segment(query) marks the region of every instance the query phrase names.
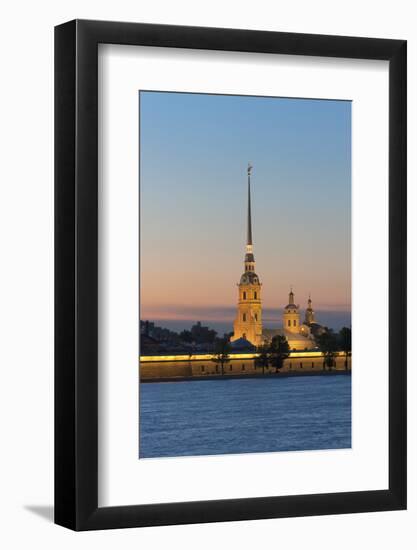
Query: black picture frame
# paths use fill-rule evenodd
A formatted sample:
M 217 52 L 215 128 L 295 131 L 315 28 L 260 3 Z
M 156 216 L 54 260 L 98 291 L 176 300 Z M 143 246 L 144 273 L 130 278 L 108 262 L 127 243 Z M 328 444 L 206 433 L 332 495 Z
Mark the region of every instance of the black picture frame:
M 97 21 L 74 20 L 55 27 L 55 522 L 70 529 L 83 530 L 242 520 L 377 511 L 406 509 L 406 83 L 406 41 L 214 28 L 206 28 Z M 98 45 L 103 43 L 328 57 L 385 60 L 389 61 L 389 343 L 389 489 L 383 490 L 327 494 L 314 494 L 112 507 L 98 506 L 98 264 Z

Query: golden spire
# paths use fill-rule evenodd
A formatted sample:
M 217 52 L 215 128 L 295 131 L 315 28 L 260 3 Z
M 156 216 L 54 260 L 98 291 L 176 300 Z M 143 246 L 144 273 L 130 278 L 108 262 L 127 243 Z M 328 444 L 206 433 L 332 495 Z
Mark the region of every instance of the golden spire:
M 247 247 L 252 247 L 252 231 L 251 210 L 251 191 L 250 186 L 251 182 L 250 177 L 251 179 L 251 173 L 253 168 L 249 162 L 248 165 L 247 171 L 248 177 L 248 201 L 247 224 Z M 249 253 L 253 250 L 248 250 Z

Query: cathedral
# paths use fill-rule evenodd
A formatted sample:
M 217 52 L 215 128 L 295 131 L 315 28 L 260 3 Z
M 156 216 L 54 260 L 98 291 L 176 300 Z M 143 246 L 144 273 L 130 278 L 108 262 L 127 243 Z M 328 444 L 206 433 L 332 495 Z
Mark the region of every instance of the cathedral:
M 280 334 L 285 336 L 291 350 L 309 350 L 317 348 L 314 337 L 324 330 L 322 326 L 316 322 L 311 297 L 309 296 L 303 322 L 300 321 L 300 307 L 295 302 L 294 291 L 290 289 L 288 303 L 284 308 L 282 318 L 282 328 L 263 328 L 262 317 L 262 301 L 261 297 L 262 285 L 255 270 L 255 260 L 253 250 L 251 208 L 251 178 L 252 166 L 248 164 L 247 175 L 248 179 L 247 183 L 248 191 L 247 229 L 246 250 L 244 262 L 244 271 L 238 284 L 238 299 L 237 314 L 234 323 L 234 332 L 231 338 L 232 346 L 237 347 L 248 342 L 255 346 L 259 346 L 271 341 L 274 336 Z

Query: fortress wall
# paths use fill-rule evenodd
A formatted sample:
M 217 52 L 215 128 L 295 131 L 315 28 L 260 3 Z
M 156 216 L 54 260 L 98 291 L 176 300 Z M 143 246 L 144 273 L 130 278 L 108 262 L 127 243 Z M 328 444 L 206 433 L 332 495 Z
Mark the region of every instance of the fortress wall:
M 150 362 L 142 361 L 140 365 L 140 375 L 141 379 L 173 378 L 180 377 L 204 376 L 221 375 L 221 366 L 216 364 L 209 357 L 202 360 L 160 361 L 154 361 Z M 286 359 L 280 372 L 298 371 L 302 372 L 317 371 L 323 370 L 323 358 L 319 356 L 313 357 L 308 357 L 299 356 Z M 263 369 L 254 367 L 254 359 L 239 358 L 235 358 L 224 365 L 224 374 L 231 375 L 261 374 Z M 336 363 L 335 370 L 345 370 L 345 358 L 342 354 L 335 358 Z M 270 367 L 264 371 L 274 373 L 276 369 Z M 351 370 L 351 359 L 349 356 L 348 361 L 348 370 Z
M 234 359 L 229 362 L 224 364 L 224 373 L 229 375 L 240 374 L 238 375 L 250 374 L 254 374 L 255 371 L 253 359 Z M 194 376 L 196 375 L 201 376 L 207 374 L 221 374 L 221 365 L 215 363 L 211 361 L 197 361 L 192 363 L 192 372 Z
M 192 370 L 189 364 L 184 362 L 158 362 L 154 363 L 141 363 L 139 371 L 141 379 L 157 378 L 192 377 Z
M 323 368 L 323 357 L 308 358 L 310 357 L 298 357 L 296 358 L 290 358 L 285 361 L 284 365 L 284 369 L 289 370 L 301 370 L 305 369 L 310 370 L 318 370 Z M 345 370 L 345 357 L 342 355 L 338 355 L 335 359 L 336 364 L 334 368 L 337 370 Z M 351 370 L 351 357 L 348 357 L 348 369 Z

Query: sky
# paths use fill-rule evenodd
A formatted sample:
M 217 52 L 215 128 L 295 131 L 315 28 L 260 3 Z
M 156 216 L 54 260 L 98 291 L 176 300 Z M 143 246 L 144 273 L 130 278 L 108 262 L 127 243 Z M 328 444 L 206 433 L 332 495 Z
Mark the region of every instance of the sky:
M 140 92 L 140 280 L 141 318 L 155 320 L 177 329 L 190 321 L 208 321 L 213 324 L 232 325 L 237 301 L 237 284 L 243 271 L 246 231 L 247 193 L 247 163 L 252 163 L 252 228 L 256 271 L 261 281 L 265 326 L 279 325 L 282 307 L 286 305 L 291 285 L 295 294 L 295 301 L 304 309 L 310 292 L 316 313 L 340 319 L 333 324 L 350 324 L 351 290 L 351 102 L 342 101 L 156 92 Z

